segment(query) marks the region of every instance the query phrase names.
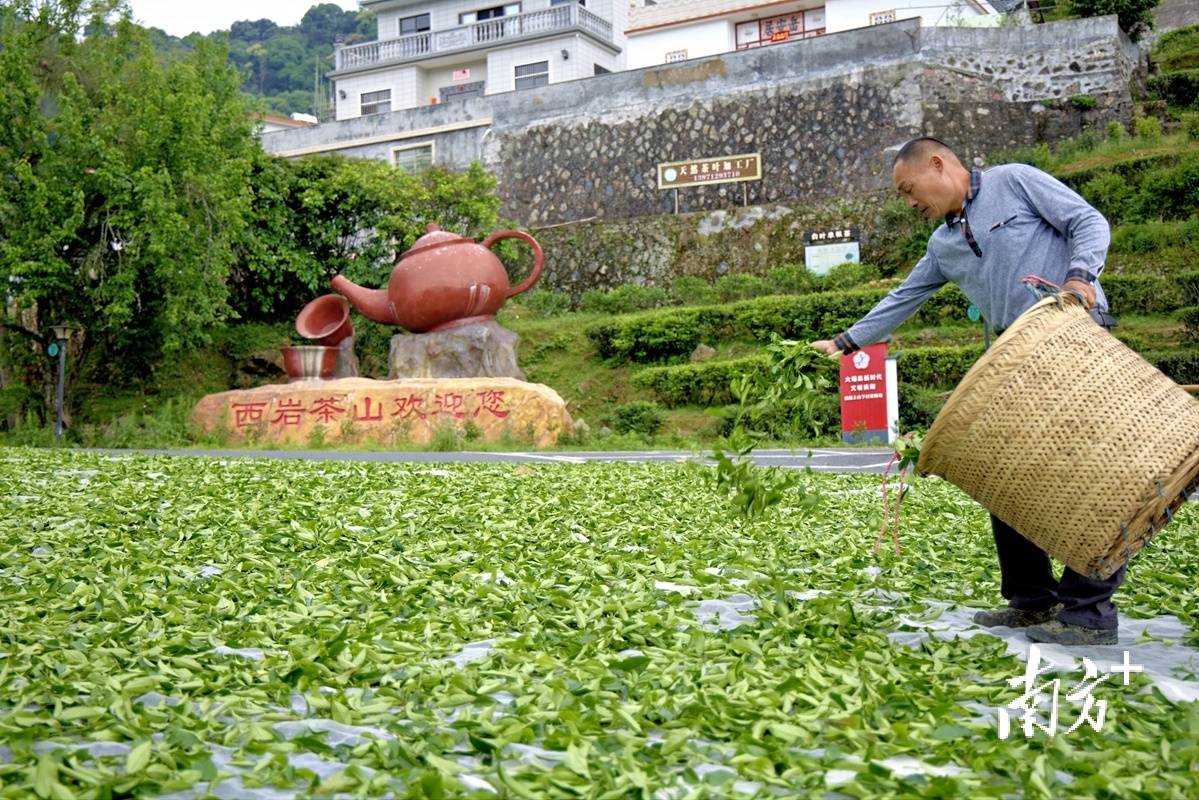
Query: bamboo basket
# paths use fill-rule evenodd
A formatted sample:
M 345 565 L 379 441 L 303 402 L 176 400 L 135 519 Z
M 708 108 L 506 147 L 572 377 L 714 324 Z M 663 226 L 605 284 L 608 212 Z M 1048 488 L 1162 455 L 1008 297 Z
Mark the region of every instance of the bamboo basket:
M 1199 475 L 1199 401 L 1097 324 L 1071 295 L 1044 298 L 1017 319 L 966 374 L 925 435 L 916 469 L 921 474 L 935 474 L 949 480 L 1042 549 L 1080 574 L 1099 579 L 1108 578 L 1172 519 L 1175 510 L 1197 486 Z

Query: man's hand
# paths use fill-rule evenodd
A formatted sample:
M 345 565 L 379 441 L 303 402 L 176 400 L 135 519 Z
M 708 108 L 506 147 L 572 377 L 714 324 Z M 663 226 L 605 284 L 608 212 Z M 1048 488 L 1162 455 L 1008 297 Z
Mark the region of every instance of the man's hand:
M 1062 287 L 1063 291 L 1073 291 L 1078 293 L 1085 298 L 1084 307 L 1089 310 L 1094 306 L 1096 299 L 1096 294 L 1094 286 L 1089 282 L 1077 279 L 1072 279 L 1065 282 Z
M 828 356 L 833 357 L 841 355 L 841 350 L 832 340 L 819 340 L 811 343 L 810 346 Z

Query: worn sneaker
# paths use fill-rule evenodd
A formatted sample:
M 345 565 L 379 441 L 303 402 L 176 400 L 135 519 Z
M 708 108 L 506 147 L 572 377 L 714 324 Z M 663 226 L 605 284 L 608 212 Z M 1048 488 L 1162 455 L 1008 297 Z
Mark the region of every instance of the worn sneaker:
M 1060 603 L 1047 609 L 1034 611 L 1018 609 L 1010 607 L 989 611 L 985 610 L 977 612 L 973 617 L 973 622 L 979 625 L 987 627 L 997 627 L 1004 626 L 1014 628 L 1023 628 L 1051 621 L 1062 607 Z
M 1067 623 L 1054 619 L 1046 623 L 1029 626 L 1026 631 L 1026 636 L 1034 642 L 1045 643 L 1052 643 L 1069 646 L 1084 645 L 1112 645 L 1118 642 L 1118 629 L 1098 629 Z

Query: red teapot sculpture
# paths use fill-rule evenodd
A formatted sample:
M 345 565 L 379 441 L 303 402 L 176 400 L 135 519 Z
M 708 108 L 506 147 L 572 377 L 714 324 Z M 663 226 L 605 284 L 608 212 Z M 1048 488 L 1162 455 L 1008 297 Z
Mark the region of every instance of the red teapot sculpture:
M 509 298 L 530 289 L 540 276 L 544 261 L 543 249 L 530 234 L 516 230 L 494 233 L 481 243 L 443 230 L 436 224 L 429 224 L 412 248 L 401 255 L 392 271 L 387 288 L 374 290 L 358 286 L 340 274 L 332 279 L 332 288 L 346 296 L 356 309 L 369 319 L 380 323 L 398 325 L 413 333 L 437 331 L 491 319 Z M 534 263 L 531 274 L 516 286 L 510 288 L 505 267 L 489 248 L 504 238 L 520 238 L 533 249 Z

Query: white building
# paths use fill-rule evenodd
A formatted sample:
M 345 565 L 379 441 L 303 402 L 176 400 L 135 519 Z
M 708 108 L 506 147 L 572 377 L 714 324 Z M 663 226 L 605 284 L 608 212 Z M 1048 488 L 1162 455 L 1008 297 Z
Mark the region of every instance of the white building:
M 904 19 L 918 17 L 923 25 L 998 25 L 1002 17 L 997 8 L 1005 11 L 1020 4 L 1019 0 L 785 0 L 781 3 L 753 0 L 633 0 L 627 32 L 629 70 L 775 44 Z
M 336 47 L 333 92 L 337 120 L 452 101 L 462 98 L 525 89 L 626 69 L 627 0 L 430 0 L 361 0 L 361 5 L 378 16 L 378 41 Z

